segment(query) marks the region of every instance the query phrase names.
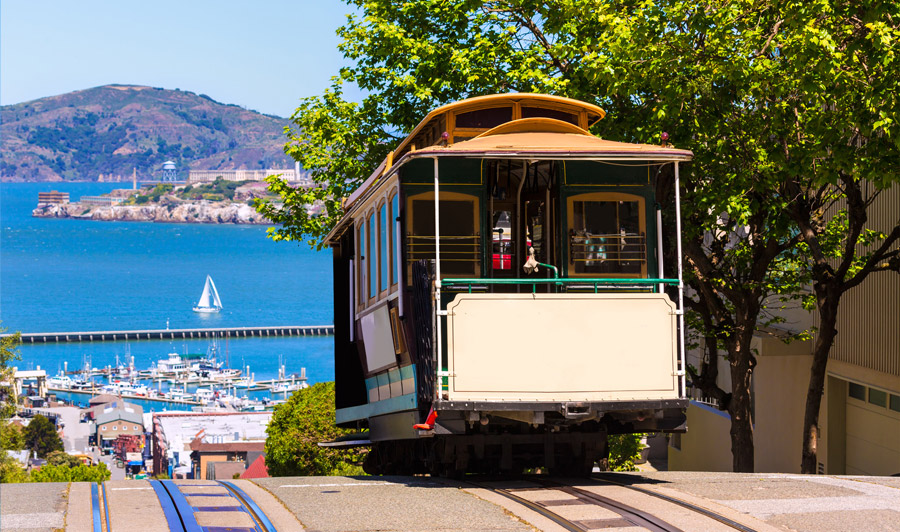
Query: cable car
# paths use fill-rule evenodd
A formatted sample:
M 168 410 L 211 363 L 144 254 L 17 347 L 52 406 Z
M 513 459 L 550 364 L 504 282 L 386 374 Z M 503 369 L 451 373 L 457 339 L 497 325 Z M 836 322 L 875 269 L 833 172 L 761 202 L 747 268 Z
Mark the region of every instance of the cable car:
M 551 95 L 518 93 L 476 97 L 440 107 L 427 115 L 344 204 L 344 215 L 325 240 L 334 252 L 336 419 L 338 426 L 367 430 L 361 442 L 372 446 L 364 468 L 370 473 L 458 475 L 467 472 L 516 472 L 536 467 L 562 474 L 588 474 L 596 462 L 608 456 L 608 434 L 684 430 L 686 406 L 681 262 L 665 265 L 661 247 L 665 228 L 680 247 L 679 163 L 691 160 L 692 152 L 667 146 L 623 143 L 597 138 L 588 129 L 606 113 L 593 104 Z M 663 227 L 660 202 L 674 197 L 674 227 Z

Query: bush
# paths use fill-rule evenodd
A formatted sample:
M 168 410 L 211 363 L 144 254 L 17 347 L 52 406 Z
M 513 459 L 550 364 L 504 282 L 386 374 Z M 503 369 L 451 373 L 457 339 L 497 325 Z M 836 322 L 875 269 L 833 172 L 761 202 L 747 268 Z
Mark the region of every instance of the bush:
M 25 447 L 25 436 L 24 429 L 17 424 L 6 423 L 6 420 L 2 420 L 0 427 L 0 450 L 23 450 Z
M 287 402 L 277 407 L 267 428 L 266 453 L 266 465 L 271 476 L 344 475 L 364 475 L 360 466 L 366 452 L 359 449 L 345 450 L 318 447 L 319 442 L 332 440 L 353 431 L 338 428 L 334 423 L 335 409 L 334 382 L 320 383 L 294 393 Z
M 645 434 L 621 434 L 608 436 L 609 452 L 608 468 L 612 471 L 637 471 L 635 464 L 639 458 L 642 447 L 641 439 Z
M 28 482 L 100 482 L 109 480 L 111 473 L 104 463 L 92 466 L 88 466 L 81 464 L 73 467 L 62 465 L 52 465 L 48 463 L 38 470 L 30 472 Z
M 11 457 L 4 451 L 0 451 L 0 479 L 0 483 L 17 483 L 26 482 L 28 477 L 24 468 L 20 465 L 18 461 Z

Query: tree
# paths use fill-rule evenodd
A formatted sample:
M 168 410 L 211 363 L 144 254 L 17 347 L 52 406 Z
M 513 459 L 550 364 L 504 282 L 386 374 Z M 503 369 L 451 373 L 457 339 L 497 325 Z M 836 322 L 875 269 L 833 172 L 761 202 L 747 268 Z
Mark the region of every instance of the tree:
M 286 403 L 277 406 L 266 430 L 266 465 L 271 476 L 363 474 L 359 464 L 363 457 L 358 451 L 318 447 L 318 443 L 331 440 L 351 432 L 335 426 L 334 382 L 320 383 L 294 393 Z
M 7 423 L 6 420 L 0 420 L 0 450 L 23 450 L 25 447 L 25 437 L 24 430 L 20 425 L 13 423 Z
M 10 365 L 11 362 L 21 359 L 18 349 L 21 339 L 20 332 L 9 335 L 0 337 L 0 420 L 4 420 L 14 415 L 16 409 L 17 401 L 13 391 L 14 370 Z M 6 333 L 7 329 L 0 327 L 0 334 Z
M 47 455 L 46 460 L 49 465 L 75 467 L 84 463 L 78 458 L 63 451 L 53 451 Z
M 4 451 L 0 455 L 0 483 L 18 483 L 27 481 L 28 476 L 25 470 L 16 459 L 10 456 Z
M 625 141 L 658 143 L 660 131 L 668 131 L 675 143 L 694 152 L 694 160 L 683 171 L 686 275 L 696 295 L 691 304 L 706 341 L 706 357 L 691 379 L 730 413 L 734 471 L 754 471 L 750 385 L 756 360 L 749 344 L 762 325 L 779 322 L 767 306 L 788 304 L 799 297 L 807 274 L 795 206 L 797 190 L 808 191 L 810 174 L 834 184 L 848 157 L 865 156 L 854 164 L 871 169 L 896 167 L 897 125 L 886 109 L 894 109 L 897 78 L 890 21 L 900 20 L 897 5 L 881 1 L 788 0 L 777 4 L 746 0 L 697 3 L 680 0 L 605 2 L 566 0 L 545 2 L 436 0 L 403 3 L 376 0 L 348 2 L 358 10 L 339 31 L 342 52 L 350 62 L 322 97 L 305 99 L 293 117 L 286 151 L 310 169 L 318 188 L 299 192 L 274 179 L 271 189 L 282 196 L 283 208 L 259 202 L 258 209 L 283 227 L 271 230 L 273 239 L 304 239 L 318 245 L 341 213 L 340 200 L 357 187 L 391 146 L 430 109 L 457 99 L 494 92 L 535 91 L 569 96 L 604 106 L 610 113 L 593 132 Z M 863 87 L 868 63 L 855 60 L 856 54 L 873 51 L 880 60 L 878 88 Z M 732 387 L 725 391 L 718 386 L 716 369 L 721 350 L 728 361 Z M 360 104 L 344 101 L 342 86 L 355 82 L 367 95 Z M 859 130 L 879 148 L 854 153 L 836 146 L 856 144 Z M 837 83 L 852 112 L 828 100 L 830 86 Z M 310 217 L 305 209 L 311 199 L 327 202 L 323 215 Z
M 25 428 L 25 442 L 26 448 L 32 451 L 39 458 L 44 458 L 51 453 L 55 451 L 64 451 L 63 443 L 58 434 L 55 425 L 42 415 L 38 414 L 33 418 Z

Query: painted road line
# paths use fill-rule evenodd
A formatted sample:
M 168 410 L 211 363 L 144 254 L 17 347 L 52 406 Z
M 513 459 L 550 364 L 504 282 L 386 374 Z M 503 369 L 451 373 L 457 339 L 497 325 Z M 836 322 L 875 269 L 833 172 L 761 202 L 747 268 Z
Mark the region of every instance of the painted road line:
M 265 532 L 277 532 L 276 528 L 261 509 L 250 496 L 234 483 L 225 481 L 219 481 L 219 483 L 223 485 L 235 494 L 240 501 L 246 506 L 250 512 L 265 529 Z
M 330 487 L 353 486 L 373 486 L 373 487 L 390 485 L 395 486 L 404 487 L 404 485 L 385 482 L 369 482 L 365 483 L 337 483 L 315 484 L 311 484 L 293 485 L 291 484 L 278 486 L 278 488 L 309 488 Z
M 94 532 L 102 532 L 102 527 L 100 511 L 99 494 L 98 483 L 92 483 L 91 486 L 92 515 L 93 529 Z
M 151 487 L 155 491 L 165 516 L 171 532 L 181 531 L 184 527 L 172 500 L 167 491 L 159 481 L 155 480 L 150 480 Z

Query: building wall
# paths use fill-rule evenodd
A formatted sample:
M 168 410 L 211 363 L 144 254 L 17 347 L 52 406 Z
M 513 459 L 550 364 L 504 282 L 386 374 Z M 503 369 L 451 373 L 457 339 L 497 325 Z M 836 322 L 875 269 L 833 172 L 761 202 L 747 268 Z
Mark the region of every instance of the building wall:
M 297 173 L 294 169 L 260 169 L 258 170 L 190 170 L 187 182 L 191 184 L 197 183 L 212 182 L 219 178 L 230 181 L 263 181 L 267 176 L 280 175 L 285 180 L 289 182 L 295 182 L 308 180 L 308 174 L 304 172 Z
M 97 433 L 100 439 L 114 439 L 120 435 L 139 435 L 143 434 L 143 425 L 123 420 L 115 420 L 97 426 Z
M 668 456 L 668 469 L 674 471 L 732 471 L 732 458 L 729 433 L 730 427 L 730 416 L 725 412 L 719 411 L 713 407 L 693 401 L 687 410 L 687 432 L 680 435 L 671 434 Z

